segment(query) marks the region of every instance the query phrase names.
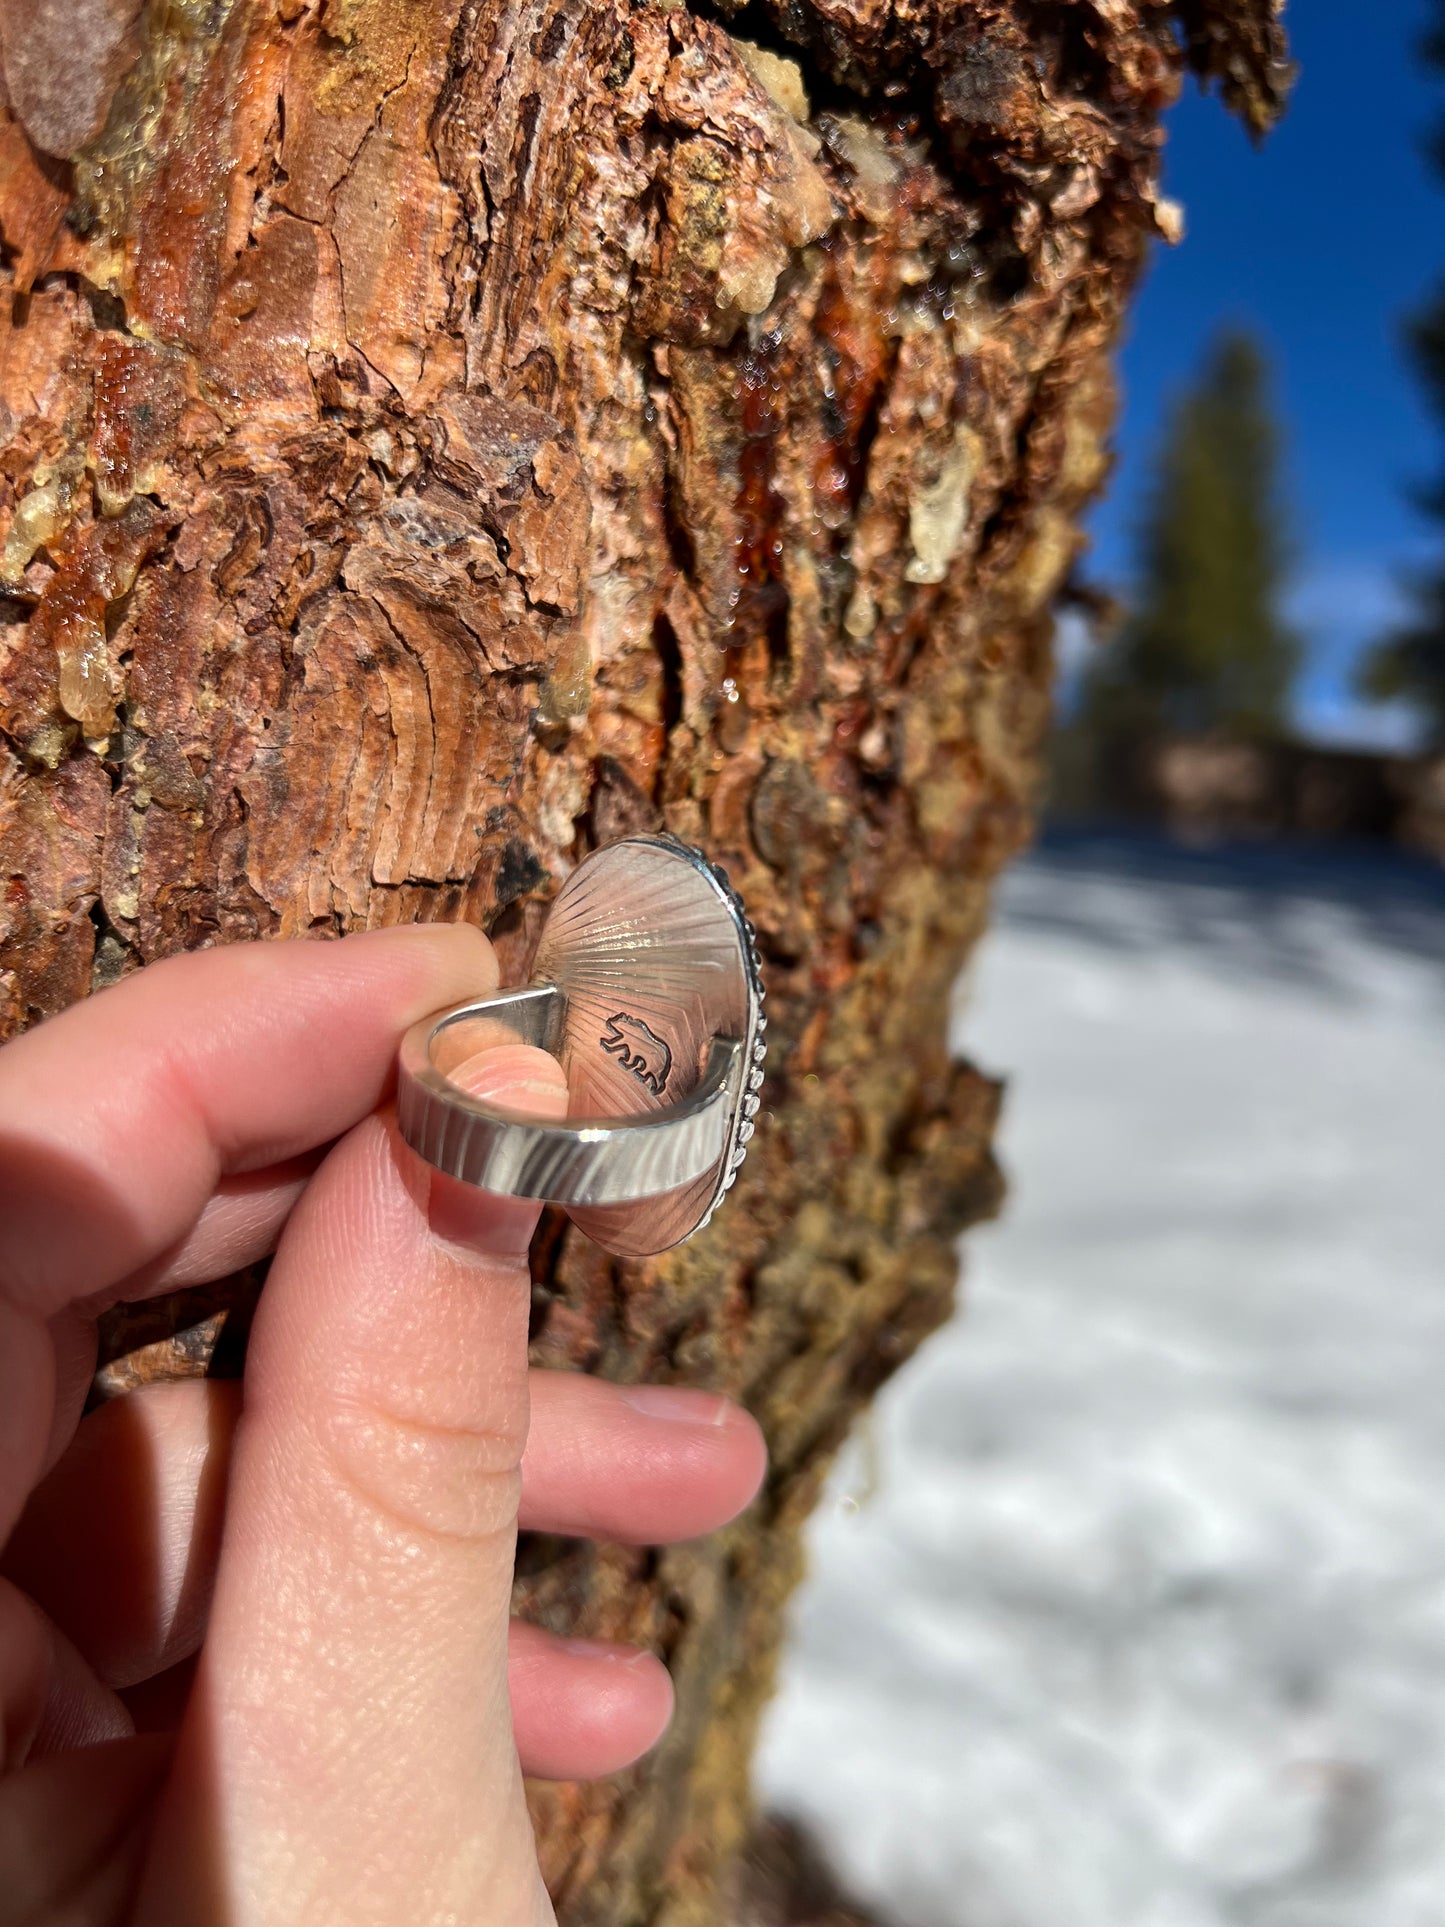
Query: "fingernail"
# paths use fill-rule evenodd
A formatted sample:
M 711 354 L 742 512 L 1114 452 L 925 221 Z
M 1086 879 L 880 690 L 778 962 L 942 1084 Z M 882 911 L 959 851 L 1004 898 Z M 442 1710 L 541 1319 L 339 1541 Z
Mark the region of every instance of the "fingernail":
M 582 1638 L 559 1638 L 556 1643 L 567 1654 L 581 1658 L 606 1660 L 616 1663 L 634 1664 L 652 1657 L 641 1649 L 612 1643 Z
M 566 1116 L 567 1096 L 564 1074 L 559 1063 L 533 1047 L 518 1043 L 490 1045 L 448 1069 L 450 1080 L 473 1096 L 519 1112 L 538 1112 L 552 1120 Z
M 731 1401 L 719 1395 L 698 1390 L 673 1386 L 638 1385 L 621 1388 L 620 1395 L 625 1403 L 646 1416 L 689 1425 L 723 1427 L 729 1422 L 734 1409 Z
M 456 1079 L 475 1097 L 497 1103 L 500 1107 L 524 1112 L 537 1107 L 555 1115 L 557 1107 L 558 1087 L 556 1078 L 525 1076 L 519 1077 L 512 1071 L 505 1068 L 489 1077 L 484 1071 L 469 1079 Z

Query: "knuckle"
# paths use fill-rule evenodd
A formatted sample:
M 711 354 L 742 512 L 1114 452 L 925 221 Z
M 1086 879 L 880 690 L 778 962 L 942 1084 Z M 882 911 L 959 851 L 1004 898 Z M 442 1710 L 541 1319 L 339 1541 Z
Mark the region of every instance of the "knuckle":
M 417 1540 L 475 1543 L 514 1533 L 520 1499 L 525 1419 L 483 1423 L 448 1423 L 391 1410 L 353 1396 L 335 1403 L 325 1421 L 324 1448 L 338 1486 L 351 1501 L 395 1533 Z

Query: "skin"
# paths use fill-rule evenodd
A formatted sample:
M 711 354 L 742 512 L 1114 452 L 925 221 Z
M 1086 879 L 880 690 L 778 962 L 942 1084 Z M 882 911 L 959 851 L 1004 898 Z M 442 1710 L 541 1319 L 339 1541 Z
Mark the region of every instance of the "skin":
M 496 986 L 496 960 L 477 931 L 425 927 L 313 942 L 228 947 L 157 964 L 0 1049 L 0 1886 L 0 1922 L 255 1927 L 551 1923 L 523 1796 L 523 1773 L 576 1779 L 616 1771 L 655 1743 L 671 1714 L 671 1684 L 656 1658 L 623 1646 L 563 1640 L 508 1619 L 516 1533 L 521 1527 L 649 1544 L 698 1535 L 737 1515 L 759 1487 L 765 1454 L 754 1422 L 716 1394 L 630 1386 L 527 1370 L 528 1246 L 536 1207 L 470 1190 L 432 1172 L 400 1143 L 388 1100 L 396 1045 L 407 1024 L 437 1008 Z M 275 1250 L 241 1388 L 201 1381 L 147 1387 L 80 1419 L 101 1308 L 210 1279 Z M 517 1108 L 565 1114 L 561 1068 L 543 1053 L 514 1045 L 473 1058 L 460 1081 Z

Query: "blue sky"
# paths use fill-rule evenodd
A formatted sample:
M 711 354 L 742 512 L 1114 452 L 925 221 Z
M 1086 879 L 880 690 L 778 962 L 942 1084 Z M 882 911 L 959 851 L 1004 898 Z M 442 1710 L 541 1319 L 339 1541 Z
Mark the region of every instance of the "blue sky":
M 1193 376 L 1216 329 L 1232 321 L 1251 326 L 1272 358 L 1287 449 L 1285 483 L 1299 555 L 1290 608 L 1309 645 L 1298 697 L 1299 725 L 1315 736 L 1352 741 L 1401 739 L 1406 719 L 1358 705 L 1348 686 L 1356 654 L 1400 607 L 1400 575 L 1430 551 L 1430 537 L 1407 495 L 1442 460 L 1400 344 L 1401 317 L 1445 275 L 1445 196 L 1428 172 L 1420 142 L 1445 92 L 1419 61 L 1424 0 L 1294 0 L 1287 17 L 1301 74 L 1286 120 L 1258 149 L 1220 106 L 1190 83 L 1169 125 L 1165 187 L 1185 207 L 1188 233 L 1180 248 L 1159 248 L 1135 307 L 1121 365 L 1124 399 L 1112 488 L 1090 519 L 1093 575 L 1113 584 L 1128 582 L 1136 524 L 1152 454 L 1172 399 Z

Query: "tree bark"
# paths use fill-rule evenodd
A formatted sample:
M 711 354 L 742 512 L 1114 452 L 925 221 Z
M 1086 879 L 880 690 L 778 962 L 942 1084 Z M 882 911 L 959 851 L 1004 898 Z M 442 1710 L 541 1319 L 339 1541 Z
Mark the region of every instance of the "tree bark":
M 726 1876 L 745 1828 L 747 1759 L 818 1482 L 858 1408 L 952 1306 L 956 1231 L 995 1208 L 995 1084 L 946 1055 L 947 1001 L 1000 865 L 1028 834 L 1049 691 L 1051 606 L 1078 549 L 1077 515 L 1106 468 L 1111 346 L 1149 234 L 1178 230 L 1158 190 L 1159 121 L 1189 60 L 1261 127 L 1286 79 L 1272 0 L 719 0 L 695 11 L 661 0 L 37 0 L 1 14 L 0 228 L 10 323 L 0 335 L 0 1023 L 11 1032 L 153 958 L 196 945 L 449 917 L 481 922 L 520 981 L 550 891 L 593 844 L 663 824 L 729 867 L 761 935 L 774 1029 L 768 1107 L 741 1183 L 709 1233 L 663 1261 L 617 1262 L 558 1222 L 538 1240 L 534 1356 L 543 1365 L 715 1385 L 743 1397 L 768 1430 L 773 1473 L 753 1514 L 709 1543 L 656 1553 L 549 1543 L 523 1549 L 520 1606 L 549 1624 L 652 1644 L 674 1669 L 679 1717 L 655 1760 L 615 1783 L 536 1790 L 544 1865 L 569 1927 L 678 1927 L 726 1918 Z M 233 1340 L 254 1280 L 166 1314 L 191 1329 L 145 1356 L 146 1317 L 120 1317 L 109 1383 L 204 1365 L 230 1306 Z

